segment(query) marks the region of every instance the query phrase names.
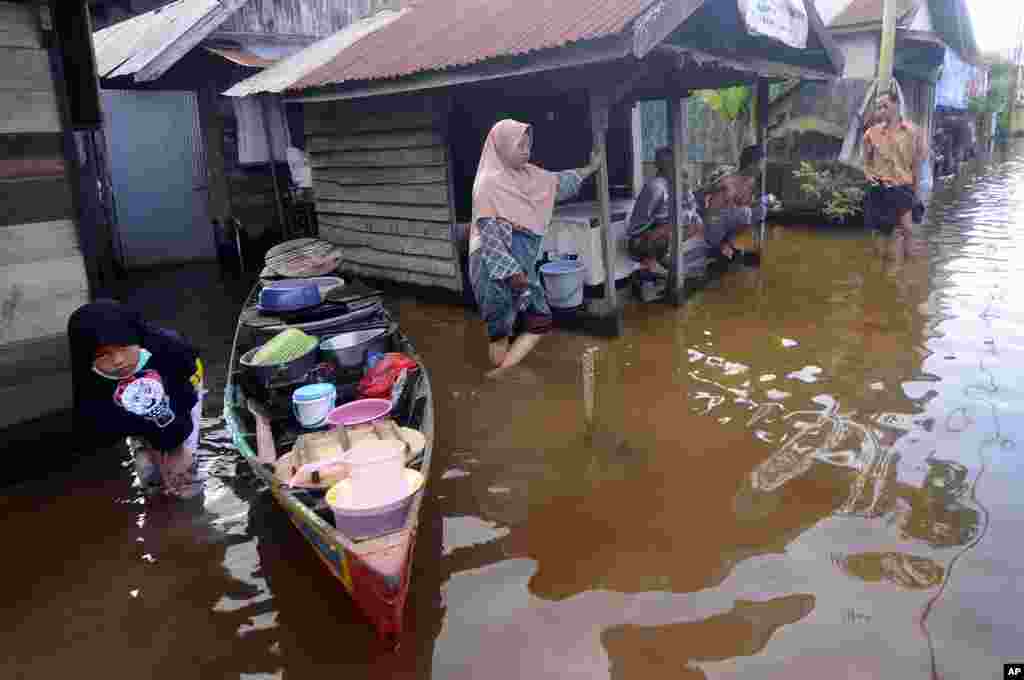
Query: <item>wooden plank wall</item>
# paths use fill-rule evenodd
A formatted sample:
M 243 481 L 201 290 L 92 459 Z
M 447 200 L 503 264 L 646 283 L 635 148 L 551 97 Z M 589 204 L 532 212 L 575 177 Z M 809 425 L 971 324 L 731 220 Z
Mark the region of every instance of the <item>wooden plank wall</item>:
M 345 247 L 345 267 L 357 275 L 460 291 L 463 283 L 451 239 L 452 212 L 449 194 L 449 161 L 443 114 L 422 105 L 376 112 L 344 103 L 307 104 L 305 112 L 306 151 L 310 154 L 320 236 Z
M 59 109 L 46 51 L 41 46 L 37 17 L 32 6 L 0 2 L 0 83 L 0 203 L 0 405 L 0 428 L 70 407 L 70 382 L 66 322 L 71 313 L 90 298 L 86 270 L 77 235 L 71 186 L 66 173 Z

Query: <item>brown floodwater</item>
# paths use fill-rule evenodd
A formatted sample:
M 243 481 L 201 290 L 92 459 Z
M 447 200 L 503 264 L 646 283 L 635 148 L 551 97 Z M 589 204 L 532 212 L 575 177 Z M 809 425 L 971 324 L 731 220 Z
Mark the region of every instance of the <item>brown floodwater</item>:
M 487 382 L 482 324 L 465 308 L 397 299 L 393 305 L 428 364 L 435 387 L 438 437 L 401 648 L 388 653 L 235 453 L 218 413 L 238 290 L 185 291 L 187 311 L 159 307 L 155 319 L 167 323 L 199 313 L 212 380 L 203 433 L 204 493 L 190 502 L 154 502 L 134 488 L 127 452 L 86 458 L 69 473 L 6 490 L 0 504 L 8 593 L 0 620 L 5 650 L 0 677 L 279 678 L 371 677 L 502 678 L 995 678 L 1005 662 L 1024 660 L 1021 467 L 1019 443 L 1024 433 L 1024 238 L 1024 154 L 994 157 L 939 183 L 923 233 L 926 255 L 899 266 L 880 262 L 861 229 L 773 227 L 763 268 L 730 273 L 679 309 L 660 305 L 629 307 L 623 337 L 610 341 L 556 332 L 506 381 Z M 582 379 L 583 357 L 593 357 L 594 381 Z

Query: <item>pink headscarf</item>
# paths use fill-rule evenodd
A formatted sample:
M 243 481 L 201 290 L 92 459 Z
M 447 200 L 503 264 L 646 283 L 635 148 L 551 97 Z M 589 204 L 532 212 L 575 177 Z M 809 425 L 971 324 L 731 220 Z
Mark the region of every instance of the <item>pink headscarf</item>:
M 516 146 L 530 127 L 526 124 L 509 119 L 497 122 L 490 132 L 484 145 L 473 187 L 473 221 L 471 229 L 475 233 L 477 220 L 483 217 L 499 217 L 537 234 L 543 234 L 552 217 L 558 182 L 556 174 L 524 161 Z

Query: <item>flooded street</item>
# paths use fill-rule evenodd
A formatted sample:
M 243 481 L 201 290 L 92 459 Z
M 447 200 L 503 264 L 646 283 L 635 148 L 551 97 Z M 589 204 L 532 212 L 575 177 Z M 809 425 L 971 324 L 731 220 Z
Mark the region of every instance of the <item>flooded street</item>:
M 482 325 L 469 309 L 395 300 L 403 327 L 423 354 L 435 386 L 437 439 L 401 648 L 390 655 L 234 451 L 218 414 L 237 306 L 211 309 L 199 343 L 211 376 L 200 465 L 207 478 L 203 496 L 188 502 L 152 501 L 133 486 L 128 453 L 85 459 L 68 473 L 6 490 L 0 502 L 9 588 L 0 622 L 7 648 L 0 678 L 52 678 L 84 672 L 143 678 L 430 678 L 998 678 L 1004 662 L 1024 660 L 1022 579 L 1024 398 L 1024 154 L 1011 153 L 939 182 L 922 234 L 928 254 L 898 267 L 878 260 L 862 229 L 774 227 L 762 269 L 731 272 L 679 309 L 653 304 L 627 308 L 624 335 L 614 342 L 557 332 L 503 383 L 485 382 L 486 349 Z M 581 358 L 594 357 L 593 417 L 588 421 Z M 215 305 L 197 289 L 185 292 L 191 306 Z M 151 319 L 174 326 L 165 307 Z

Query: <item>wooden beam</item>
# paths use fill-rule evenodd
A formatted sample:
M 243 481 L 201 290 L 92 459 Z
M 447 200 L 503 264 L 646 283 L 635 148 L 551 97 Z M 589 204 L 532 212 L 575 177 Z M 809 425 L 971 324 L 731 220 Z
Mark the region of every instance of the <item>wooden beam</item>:
M 424 239 L 447 240 L 449 236 L 449 225 L 444 223 L 423 221 L 417 221 L 399 218 L 391 218 L 321 214 L 318 220 L 320 225 L 324 225 L 338 229 L 355 230 L 381 234 L 393 234 L 403 236 L 411 236 Z
M 0 90 L 15 90 L 44 91 L 52 89 L 52 85 L 48 54 L 43 50 L 0 47 L 0 64 L 4 64 L 0 71 Z
M 446 156 L 444 147 L 439 146 L 417 149 L 335 152 L 330 152 L 311 154 L 311 163 L 313 168 L 337 167 L 366 167 L 370 168 L 391 167 L 425 166 L 436 165 L 444 167 L 446 163 Z
M 314 179 L 339 185 L 359 185 L 363 186 L 378 185 L 412 185 L 442 183 L 447 179 L 446 168 L 440 165 L 419 167 L 357 168 L 340 168 L 324 167 L 316 169 L 314 173 Z
M 135 81 L 141 83 L 157 80 L 233 14 L 237 10 L 250 0 L 218 0 L 218 5 L 166 47 L 134 74 Z M 115 71 L 107 77 L 115 77 L 119 74 Z
M 372 248 L 360 248 L 356 247 L 345 249 L 345 263 L 353 263 L 383 268 L 414 272 L 436 276 L 457 278 L 459 274 L 456 263 L 447 258 L 442 259 L 380 251 Z
M 32 4 L 25 3 L 21 4 L 6 2 L 0 2 L 0 46 L 6 47 L 29 48 L 40 48 L 41 44 L 37 13 L 39 9 Z
M 639 104 L 634 104 L 631 110 L 631 125 L 632 171 L 633 181 L 632 191 L 634 199 L 638 197 L 644 184 L 643 159 L 642 126 L 642 116 Z
M 225 169 L 224 132 L 223 120 L 218 114 L 217 92 L 211 81 L 202 85 L 197 94 L 197 106 L 206 152 L 208 184 L 208 203 L 209 217 L 224 223 L 231 213 L 230 188 Z
M 615 245 L 612 234 L 606 137 L 609 124 L 610 103 L 608 98 L 592 91 L 589 96 L 590 104 L 590 120 L 594 150 L 601 154 L 601 163 L 596 176 L 602 235 L 602 250 L 605 275 L 605 300 L 607 304 L 607 313 L 615 319 L 616 335 L 621 334 L 621 314 L 617 301 L 615 261 Z
M 42 178 L 0 180 L 0 227 L 38 222 L 46 222 L 62 219 L 73 219 L 76 213 L 72 201 L 72 192 L 66 177 L 62 176 Z
M 0 306 L 3 310 L 3 321 L 0 325 L 0 343 L 17 342 L 65 331 L 67 318 L 79 306 L 89 301 L 89 281 L 82 255 L 75 255 L 64 258 L 53 258 L 42 261 L 6 265 L 0 268 Z
M 343 266 L 343 271 L 347 271 L 359 276 L 374 278 L 429 287 L 436 287 L 459 292 L 461 285 L 455 276 L 443 276 L 405 270 L 370 265 L 346 260 Z
M 316 197 L 328 200 L 337 200 L 363 202 L 373 202 L 416 205 L 448 206 L 448 188 L 446 183 L 409 185 L 379 185 L 363 186 L 349 185 L 343 186 L 324 180 L 318 180 L 313 183 Z
M 53 413 L 65 411 L 72 406 L 72 397 L 70 388 L 71 378 L 70 370 L 37 375 L 30 379 L 25 377 L 19 385 L 0 387 L 0 403 L 6 404 L 4 409 L 0 409 L 0 430 Z
M 6 344 L 0 344 L 0 386 L 6 387 L 31 382 L 35 377 L 70 369 L 70 355 L 68 338 L 65 331 L 53 334 Z
M 307 135 L 306 140 L 307 152 L 312 153 L 331 151 L 339 151 L 417 148 L 437 146 L 443 143 L 442 135 L 438 132 L 431 129 L 413 131 L 399 131 L 371 134 L 343 135 Z
M 0 135 L 0 179 L 8 179 L 38 177 L 51 177 L 64 176 L 66 169 L 63 153 L 63 140 L 61 134 L 51 133 L 39 133 L 37 134 L 22 134 Z
M 317 199 L 317 212 L 336 215 L 343 215 L 396 218 L 442 222 L 446 224 L 450 223 L 449 212 L 447 206 L 434 207 L 430 206 L 413 206 L 389 204 L 353 202 Z
M 0 228 L 0 267 L 9 265 L 68 258 L 81 255 L 75 223 L 70 218 L 52 221 Z
M 822 72 L 816 69 L 750 56 L 729 56 L 699 49 L 674 45 L 660 45 L 655 49 L 659 53 L 676 56 L 678 70 L 685 70 L 694 65 L 704 68 L 709 67 L 727 71 L 730 70 L 745 74 L 754 74 L 768 77 L 788 79 L 796 78 L 811 80 L 834 80 L 834 76 Z
M 321 226 L 322 234 L 321 238 L 342 246 L 371 248 L 378 251 L 448 260 L 454 259 L 451 244 L 446 240 L 429 239 L 391 234 L 382 234 L 361 230 L 343 229 L 322 222 Z
M 461 243 L 459 237 L 460 233 L 456 223 L 457 215 L 453 182 L 455 177 L 454 162 L 455 155 L 453 150 L 451 125 L 454 106 L 454 96 L 449 92 L 444 95 L 441 108 L 442 117 L 441 128 L 442 138 L 445 145 L 447 162 L 446 171 L 446 200 L 449 213 L 449 221 L 448 246 L 450 255 L 456 266 L 458 292 L 464 292 L 465 284 L 468 280 L 461 254 Z
M 686 155 L 686 133 L 685 128 L 686 120 L 684 102 L 676 97 L 668 100 L 669 128 L 669 141 L 672 151 L 674 169 L 670 213 L 671 235 L 669 276 L 666 288 L 666 298 L 669 303 L 677 305 L 683 303 L 682 288 L 684 281 L 682 255 L 682 199 L 684 188 L 682 172 Z
M 639 59 L 647 55 L 650 51 L 690 17 L 697 10 L 705 4 L 705 0 L 659 0 L 633 22 L 632 39 L 632 54 Z
M 352 135 L 378 132 L 389 133 L 404 130 L 420 130 L 426 128 L 433 128 L 439 124 L 438 114 L 431 110 L 390 110 L 382 102 L 375 111 L 371 107 L 359 105 L 371 102 L 324 102 L 304 106 L 305 115 L 304 126 L 307 137 L 322 134 L 336 134 Z
M 61 119 L 55 92 L 50 88 L 45 91 L 26 91 L 16 90 L 0 91 L 0 110 L 3 114 L 0 118 L 0 134 L 62 132 Z
M 767 167 L 768 155 L 767 130 L 770 102 L 770 84 L 768 80 L 761 78 L 756 81 L 754 88 L 755 102 L 752 119 L 756 121 L 756 142 L 762 153 L 762 157 L 760 162 L 758 197 L 767 192 Z M 764 245 L 766 238 L 766 215 L 762 213 L 762 218 L 759 225 L 755 225 L 756 230 L 755 239 L 758 252 L 763 255 Z
M 269 107 L 274 104 L 276 98 L 272 95 L 267 95 L 260 98 L 262 122 L 266 140 L 268 155 L 273 181 L 273 187 L 278 219 L 283 239 L 287 240 L 290 236 L 290 227 L 288 219 L 285 215 L 277 171 L 277 160 L 274 153 L 274 140 L 271 132 Z

